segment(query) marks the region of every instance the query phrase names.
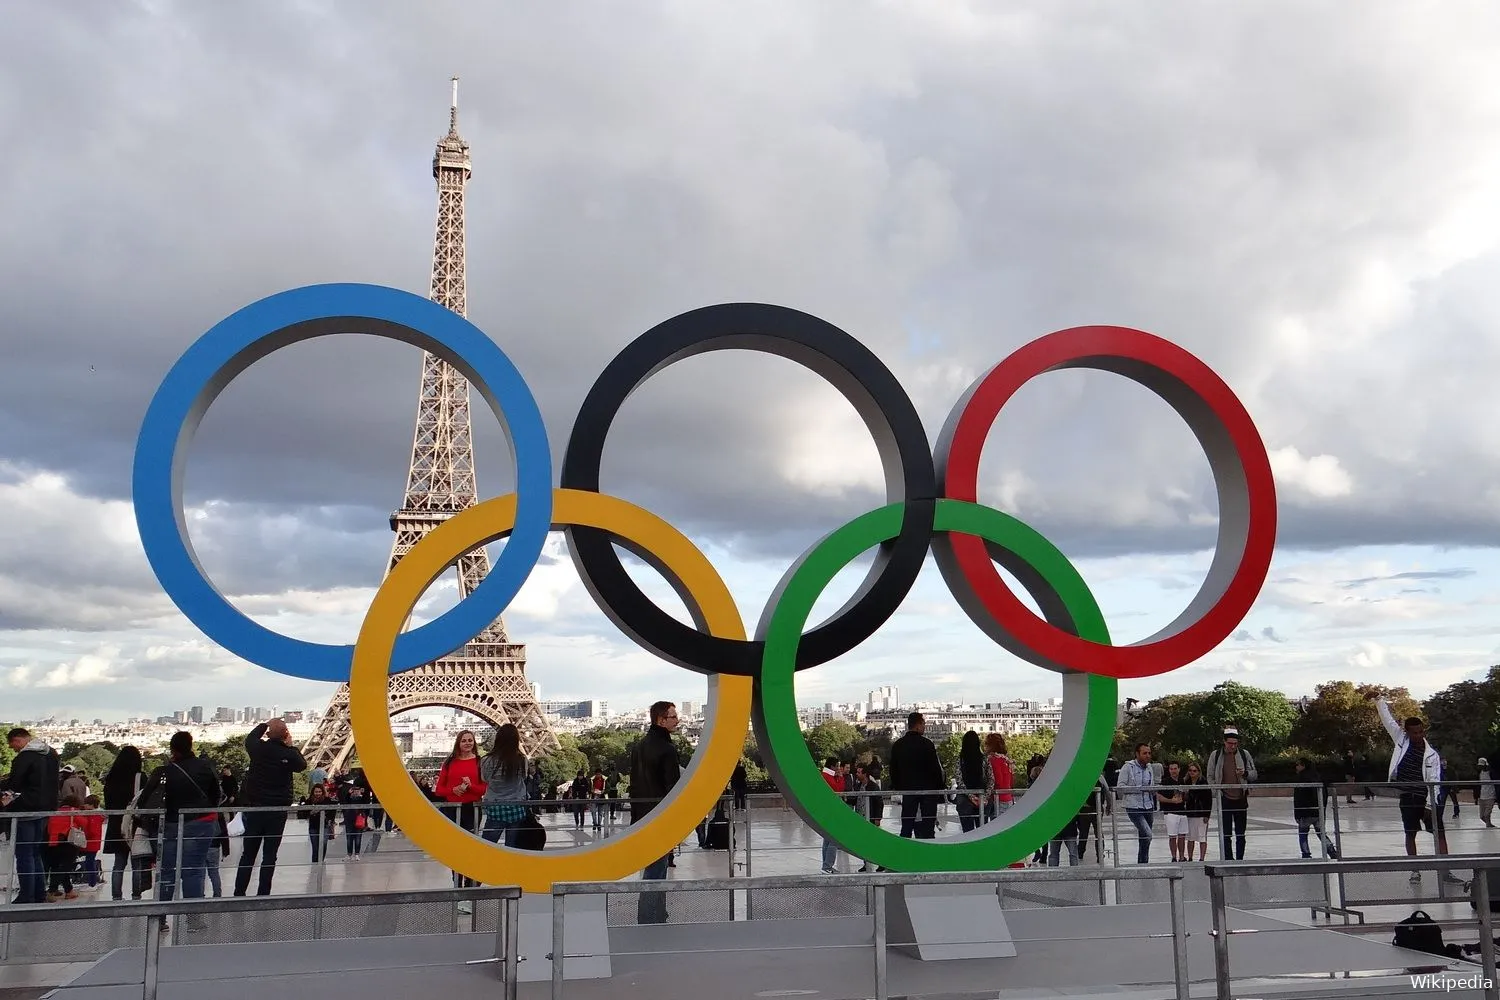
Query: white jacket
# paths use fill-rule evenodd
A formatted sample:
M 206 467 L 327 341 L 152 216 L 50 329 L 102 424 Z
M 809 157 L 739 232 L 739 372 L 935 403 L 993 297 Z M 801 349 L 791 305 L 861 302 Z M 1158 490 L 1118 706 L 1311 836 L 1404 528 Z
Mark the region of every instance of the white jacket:
M 1393 716 L 1385 699 L 1378 698 L 1377 706 L 1382 722 L 1393 741 L 1394 747 L 1388 770 L 1388 781 L 1395 782 L 1399 763 L 1405 755 L 1410 745 L 1403 726 Z M 1442 774 L 1441 755 L 1428 740 L 1425 746 L 1422 763 L 1423 779 L 1427 784 L 1427 803 L 1430 808 L 1436 808 L 1436 798 Z

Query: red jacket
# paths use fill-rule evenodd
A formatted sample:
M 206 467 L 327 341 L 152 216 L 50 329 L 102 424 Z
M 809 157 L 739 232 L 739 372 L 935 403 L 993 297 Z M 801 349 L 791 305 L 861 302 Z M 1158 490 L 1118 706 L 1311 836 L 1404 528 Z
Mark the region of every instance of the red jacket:
M 87 839 L 86 853 L 97 853 L 101 851 L 106 822 L 106 817 L 102 812 L 88 811 L 81 814 L 77 821 L 79 826 L 84 829 Z
M 487 787 L 480 775 L 480 761 L 477 756 L 466 760 L 455 758 L 447 763 L 441 768 L 434 786 L 434 793 L 448 802 L 463 803 L 478 802 L 483 796 Z M 469 786 L 466 792 L 459 794 L 457 788 L 466 776 L 469 780 Z
M 47 824 L 47 841 L 49 845 L 66 843 L 70 830 L 74 825 L 83 826 L 78 820 L 78 811 L 72 806 L 61 806 L 59 813 L 48 817 Z
M 841 793 L 845 791 L 845 783 L 843 778 L 825 768 L 821 772 L 824 779 L 831 789 Z

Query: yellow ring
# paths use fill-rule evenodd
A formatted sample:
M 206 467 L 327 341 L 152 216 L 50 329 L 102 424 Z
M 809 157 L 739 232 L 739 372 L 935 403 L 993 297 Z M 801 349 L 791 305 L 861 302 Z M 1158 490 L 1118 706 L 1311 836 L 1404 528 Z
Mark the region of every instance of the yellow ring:
M 398 562 L 373 598 L 353 652 L 349 689 L 351 725 L 362 764 L 384 809 L 408 838 L 445 866 L 487 885 L 517 885 L 527 892 L 549 892 L 555 881 L 616 881 L 665 857 L 713 810 L 738 762 L 749 726 L 753 681 L 747 676 L 709 675 L 706 720 L 702 738 L 680 783 L 643 823 L 632 825 L 622 835 L 581 848 L 538 852 L 511 850 L 468 833 L 439 811 L 410 780 L 389 722 L 389 670 L 396 639 L 423 592 L 463 553 L 506 536 L 514 524 L 517 497 L 512 494 L 485 501 L 460 513 L 433 530 Z M 554 491 L 552 526 L 576 525 L 607 530 L 677 579 L 679 591 L 710 634 L 723 638 L 745 639 L 744 625 L 730 592 L 707 558 L 693 543 L 661 518 L 622 499 L 592 492 L 559 489 Z

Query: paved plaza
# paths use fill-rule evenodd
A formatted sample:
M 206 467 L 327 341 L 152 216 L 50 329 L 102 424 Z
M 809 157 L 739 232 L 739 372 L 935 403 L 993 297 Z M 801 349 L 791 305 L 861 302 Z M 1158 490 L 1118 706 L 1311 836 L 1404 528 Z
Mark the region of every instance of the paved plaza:
M 377 847 L 368 833 L 359 860 L 345 856 L 343 836 L 334 837 L 324 863 L 314 866 L 304 823 L 295 820 L 288 825 L 275 884 L 276 894 L 373 892 L 444 887 L 452 883 L 450 873 L 397 832 L 381 836 Z M 737 815 L 734 852 L 702 849 L 690 838 L 678 855 L 671 877 L 681 879 L 782 875 L 817 875 L 822 839 L 774 797 L 753 799 L 748 814 Z M 1 987 L 41 987 L 67 981 L 112 948 L 137 946 L 133 932 L 121 931 L 122 937 L 100 937 L 70 923 L 11 928 Z M 1405 877 L 1387 876 L 1377 892 L 1350 888 L 1391 902 L 1356 907 L 1368 923 L 1394 923 L 1419 906 L 1438 919 L 1468 919 L 1471 911 L 1456 886 L 1439 889 L 1434 873 L 1429 873 L 1421 884 L 1410 884 Z M 1393 800 L 1380 798 L 1339 806 L 1339 825 L 1345 858 L 1393 857 L 1403 853 L 1403 838 Z M 1254 799 L 1247 837 L 1246 860 L 1291 861 L 1300 854 L 1289 799 L 1270 797 Z M 321 936 L 359 938 L 369 931 L 314 926 L 306 914 L 287 917 L 276 934 L 241 922 L 226 942 L 174 934 L 166 946 Z M 752 905 L 772 910 L 776 900 L 766 893 L 756 904 L 741 893 L 686 894 L 683 921 L 740 921 L 772 913 L 751 914 Z M 1091 841 L 1084 866 L 1092 870 L 1113 868 L 1119 856 L 1132 869 L 1137 852 L 1134 831 L 1121 813 L 1103 819 L 1098 861 Z M 1494 853 L 1500 849 L 1500 829 L 1485 828 L 1471 805 L 1446 818 L 1451 854 Z M 550 847 L 559 848 L 621 833 L 620 819 L 596 835 L 587 819 L 580 831 L 569 814 L 546 815 Z M 1062 898 L 1054 885 L 1034 896 L 1018 891 L 1019 906 L 1093 902 L 1098 883 L 1076 883 L 1078 893 Z M 633 924 L 634 897 L 624 892 L 609 908 L 612 927 Z M 1321 921 L 1305 906 L 1275 910 L 1276 919 L 1309 925 Z M 1166 863 L 1169 855 L 1159 823 L 1152 849 L 1153 863 Z M 237 848 L 220 869 L 226 893 L 232 884 Z M 476 929 L 494 931 L 495 912 L 487 911 L 473 922 Z M 108 899 L 107 887 L 81 894 L 80 902 Z M 957 832 L 957 820 L 945 815 L 939 837 Z M 840 870 L 853 872 L 861 863 L 841 856 Z M 832 901 L 840 877 L 826 875 Z M 1136 902 L 1111 890 L 1109 903 Z M 848 914 L 836 908 L 810 915 L 841 917 Z M 1191 899 L 1201 895 L 1202 881 L 1189 884 Z M 855 890 L 853 906 L 863 906 L 864 890 Z M 1217 860 L 1217 842 L 1210 840 L 1209 861 Z M 1422 854 L 1432 854 L 1430 838 L 1423 836 Z M 440 926 L 412 933 L 434 933 L 448 929 Z M 40 996 L 40 992 L 19 992 L 15 997 Z M 1451 902 L 1436 901 L 1441 890 Z M 1389 941 L 1389 932 L 1371 938 Z M 806 907 L 806 894 L 795 906 Z

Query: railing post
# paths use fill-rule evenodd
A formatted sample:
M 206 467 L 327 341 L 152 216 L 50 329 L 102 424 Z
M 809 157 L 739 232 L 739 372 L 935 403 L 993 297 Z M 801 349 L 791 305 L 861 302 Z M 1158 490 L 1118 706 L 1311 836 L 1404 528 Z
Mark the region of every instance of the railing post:
M 176 837 L 176 854 L 173 873 L 173 901 L 183 898 L 183 890 L 184 826 L 181 813 L 179 812 Z M 171 922 L 171 935 L 174 946 L 182 943 L 184 917 L 179 916 Z
M 566 895 L 553 894 L 552 899 L 553 908 L 552 913 L 551 956 L 552 968 L 552 1000 L 562 1000 L 564 988 L 564 944 Z
M 1480 948 L 1483 973 L 1485 980 L 1485 995 L 1488 1000 L 1500 1000 L 1500 984 L 1497 980 L 1497 967 L 1492 915 L 1490 906 L 1489 869 L 1477 869 L 1474 873 L 1474 899 L 1480 927 Z
M 1186 921 L 1183 876 L 1178 873 L 1169 876 L 1169 897 L 1172 933 L 1173 937 L 1173 961 L 1176 1000 L 1190 1000 L 1190 981 L 1188 963 Z
M 753 871 L 752 847 L 753 843 L 752 826 L 754 800 L 751 796 L 746 797 L 746 808 L 744 813 L 746 830 L 745 843 L 745 878 L 753 878 Z M 754 920 L 754 907 L 755 891 L 751 889 L 746 891 L 746 920 Z
M 873 905 L 874 949 L 876 1000 L 889 1000 L 889 988 L 887 978 L 887 941 L 886 898 L 885 886 L 872 886 L 874 892 Z
M 158 992 L 160 941 L 159 921 L 164 918 L 151 916 L 145 919 L 146 934 L 143 948 L 144 956 L 143 983 L 143 1000 L 157 1000 Z
M 321 895 L 325 891 L 326 859 L 330 840 L 327 836 L 328 826 L 332 819 L 332 813 L 328 811 L 320 811 L 320 807 L 314 806 L 313 818 L 309 821 L 317 827 L 317 839 L 312 841 L 317 845 L 317 863 L 314 868 L 313 879 L 316 893 Z M 313 924 L 313 940 L 321 940 L 323 928 L 323 912 L 321 908 L 314 911 Z M 243 852 L 243 841 L 240 848 Z M 288 807 L 289 814 L 292 807 Z
M 1332 839 L 1340 860 L 1345 860 L 1345 851 L 1342 840 L 1341 823 L 1341 812 L 1338 795 L 1333 798 L 1332 831 Z M 1345 925 L 1349 923 L 1345 877 L 1341 870 L 1334 876 L 1334 883 L 1337 887 L 1337 905 L 1343 913 L 1343 918 Z
M 1229 933 L 1225 890 L 1223 877 L 1212 870 L 1209 874 L 1212 918 L 1214 941 L 1216 1000 L 1232 1000 L 1229 962 L 1230 958 L 1228 940 Z
M 519 938 L 519 898 L 508 897 L 502 901 L 505 923 L 505 954 L 503 966 L 506 983 L 505 992 L 505 1000 L 517 1000 L 519 974 L 518 970 L 519 960 L 518 950 Z

